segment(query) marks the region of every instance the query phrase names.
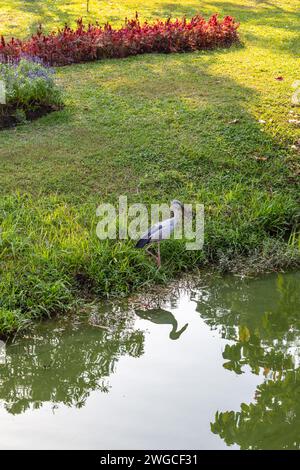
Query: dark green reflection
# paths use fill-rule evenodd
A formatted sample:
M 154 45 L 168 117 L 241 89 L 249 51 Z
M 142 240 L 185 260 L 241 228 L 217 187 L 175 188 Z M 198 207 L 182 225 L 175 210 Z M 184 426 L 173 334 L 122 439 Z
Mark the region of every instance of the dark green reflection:
M 175 340 L 179 339 L 182 334 L 188 327 L 188 322 L 180 329 L 178 329 L 178 323 L 176 319 L 172 313 L 164 309 L 158 308 L 159 309 L 143 310 L 137 310 L 135 313 L 141 318 L 149 321 L 155 324 L 162 325 L 170 325 L 172 328 L 169 335 L 170 339 Z
M 221 436 L 228 445 L 237 444 L 243 449 L 300 449 L 300 370 L 299 366 L 300 326 L 300 273 L 267 277 L 257 280 L 220 279 L 211 283 L 206 291 L 201 294 L 198 300 L 198 310 L 207 323 L 214 329 L 218 329 L 223 337 L 235 343 L 226 346 L 223 355 L 225 368 L 238 374 L 247 370 L 248 365 L 255 374 L 263 372 L 266 382 L 257 387 L 254 403 L 247 405 L 242 402 L 240 411 L 216 412 L 215 422 L 211 424 L 212 432 Z
M 22 337 L 19 344 L 13 344 L 7 348 L 6 364 L 0 366 L 0 398 L 4 403 L 7 411 L 13 414 L 19 414 L 30 408 L 40 408 L 44 402 L 51 402 L 54 408 L 61 403 L 70 406 L 82 407 L 91 392 L 95 390 L 108 391 L 109 385 L 107 378 L 114 372 L 116 363 L 120 356 L 127 354 L 134 357 L 138 357 L 143 354 L 144 336 L 143 332 L 133 329 L 134 319 L 130 312 L 124 315 L 121 309 L 115 308 L 110 312 L 107 306 L 105 314 L 99 315 L 99 321 L 95 322 L 95 313 L 93 317 L 94 326 L 89 324 L 85 321 L 72 322 L 63 320 L 47 322 L 39 326 L 28 339 Z
M 270 380 L 257 387 L 255 403 L 249 405 L 242 403 L 240 412 L 216 412 L 215 422 L 211 424 L 212 432 L 220 435 L 228 445 L 237 444 L 243 449 L 300 449 L 300 368 L 295 370 L 286 372 L 283 377 L 279 377 L 275 380 Z

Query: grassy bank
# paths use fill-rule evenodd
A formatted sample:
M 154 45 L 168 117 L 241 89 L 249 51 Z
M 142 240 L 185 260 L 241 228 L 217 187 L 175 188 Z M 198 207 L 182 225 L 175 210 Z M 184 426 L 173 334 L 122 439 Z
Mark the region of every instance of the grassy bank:
M 201 12 L 207 15 L 216 12 L 234 15 L 241 23 L 240 32 L 244 45 L 226 50 L 168 55 L 151 55 L 79 65 L 57 69 L 58 80 L 65 93 L 66 109 L 17 128 L 0 132 L 0 219 L 1 233 L 0 256 L 0 333 L 13 332 L 32 319 L 68 310 L 84 295 L 126 294 L 148 282 L 163 282 L 182 270 L 198 266 L 215 264 L 224 269 L 233 269 L 247 257 L 254 270 L 289 268 L 299 265 L 299 239 L 295 234 L 297 229 L 299 158 L 299 128 L 287 121 L 297 118 L 300 108 L 293 108 L 294 115 L 289 114 L 294 81 L 300 78 L 299 56 L 300 2 L 274 1 L 266 3 L 252 0 L 201 2 Z M 205 245 L 203 252 L 185 252 L 182 242 L 167 242 L 162 245 L 163 268 L 159 271 L 142 251 L 134 250 L 132 243 L 99 242 L 95 234 L 96 219 L 95 210 L 100 202 L 115 202 L 120 194 L 127 194 L 130 202 L 167 202 L 173 198 L 204 203 L 206 212 Z M 42 18 L 48 30 L 66 21 L 73 21 L 81 14 L 82 2 L 36 2 L 11 1 L 9 7 L 0 2 L 0 11 L 5 21 L 1 26 L 3 33 L 25 37 Z M 199 3 L 184 0 L 175 2 L 153 1 L 98 2 L 91 0 L 91 17 L 99 17 L 97 8 L 101 3 L 102 19 L 120 23 L 124 16 L 133 16 L 136 8 L 145 19 L 198 13 Z

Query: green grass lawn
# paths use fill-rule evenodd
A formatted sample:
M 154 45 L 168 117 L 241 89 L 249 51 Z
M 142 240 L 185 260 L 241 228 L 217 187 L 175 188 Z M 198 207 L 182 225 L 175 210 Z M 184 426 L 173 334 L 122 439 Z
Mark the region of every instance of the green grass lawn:
M 201 1 L 125 0 L 121 2 L 91 0 L 89 17 L 120 24 L 125 16 L 132 17 L 137 9 L 143 18 L 192 15 L 200 11 L 206 16 L 216 12 L 232 15 L 241 22 L 240 33 L 243 44 L 226 50 L 167 55 L 148 55 L 58 68 L 57 76 L 65 95 L 66 109 L 15 129 L 0 131 L 0 225 L 2 229 L 0 249 L 0 332 L 9 333 L 34 318 L 70 309 L 84 295 L 125 294 L 149 282 L 163 282 L 182 270 L 215 263 L 223 269 L 239 269 L 245 256 L 255 270 L 299 267 L 299 239 L 296 234 L 299 203 L 299 151 L 291 147 L 300 139 L 300 129 L 287 121 L 300 115 L 300 108 L 291 108 L 292 85 L 300 76 L 300 1 L 261 0 Z M 95 237 L 96 207 L 102 201 L 116 201 L 120 194 L 128 195 L 130 202 L 168 202 L 173 198 L 204 203 L 206 217 L 205 244 L 203 252 L 186 252 L 182 242 L 167 242 L 162 245 L 163 268 L 159 271 L 142 251 L 134 250 L 132 242 L 122 243 L 101 242 Z M 40 21 L 50 30 L 85 13 L 85 1 L 10 1 L 0 0 L 1 33 L 22 37 L 32 32 Z

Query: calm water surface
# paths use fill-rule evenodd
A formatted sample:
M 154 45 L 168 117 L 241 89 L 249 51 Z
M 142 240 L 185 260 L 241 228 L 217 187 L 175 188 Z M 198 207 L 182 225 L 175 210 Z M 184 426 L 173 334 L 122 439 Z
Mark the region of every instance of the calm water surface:
M 129 304 L 122 304 L 95 306 L 73 318 L 44 322 L 6 348 L 6 356 L 0 355 L 0 448 L 48 448 L 145 449 L 300 448 L 300 298 L 299 293 L 300 273 L 292 274 L 268 276 L 257 279 L 210 276 L 199 282 L 199 287 L 181 287 Z

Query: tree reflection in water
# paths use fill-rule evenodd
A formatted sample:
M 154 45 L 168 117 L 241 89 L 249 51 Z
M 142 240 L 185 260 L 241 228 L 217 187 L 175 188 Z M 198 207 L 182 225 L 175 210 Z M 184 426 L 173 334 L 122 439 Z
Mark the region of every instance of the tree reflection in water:
M 243 449 L 300 449 L 300 370 L 299 366 L 300 326 L 300 274 L 291 274 L 246 281 L 227 279 L 220 279 L 198 297 L 198 310 L 211 328 L 219 330 L 222 337 L 234 342 L 226 346 L 223 355 L 225 368 L 238 374 L 242 373 L 248 366 L 254 374 L 264 373 L 265 382 L 257 388 L 254 402 L 249 405 L 242 403 L 240 411 L 216 412 L 215 422 L 211 424 L 212 432 L 219 435 L 228 445 L 237 444 Z
M 46 402 L 51 402 L 55 408 L 60 403 L 69 406 L 83 407 L 92 390 L 98 390 L 106 392 L 110 389 L 107 379 L 115 370 L 116 364 L 120 356 L 127 354 L 133 357 L 138 357 L 143 354 L 144 338 L 143 332 L 133 329 L 134 323 L 134 317 L 132 313 L 124 314 L 121 308 L 116 306 L 99 315 L 99 324 L 91 325 L 84 321 L 77 323 L 68 321 L 64 319 L 44 323 L 34 330 L 30 337 L 20 339 L 20 343 L 13 344 L 7 348 L 6 363 L 0 366 L 0 398 L 5 404 L 7 411 L 13 414 L 20 414 L 30 408 L 38 409 Z

